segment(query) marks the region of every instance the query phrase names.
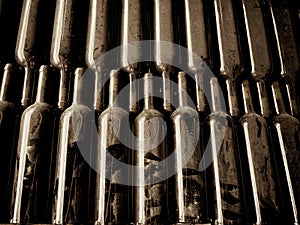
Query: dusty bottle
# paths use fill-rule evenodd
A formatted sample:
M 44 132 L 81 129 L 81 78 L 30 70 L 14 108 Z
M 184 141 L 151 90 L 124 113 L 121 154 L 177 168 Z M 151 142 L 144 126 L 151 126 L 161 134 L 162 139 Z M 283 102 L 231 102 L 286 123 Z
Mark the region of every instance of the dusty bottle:
M 207 222 L 206 193 L 205 194 L 204 172 L 199 170 L 200 163 L 202 155 L 200 147 L 200 125 L 198 112 L 196 110 L 189 106 L 187 95 L 187 84 L 185 74 L 184 72 L 178 72 L 178 79 L 179 107 L 171 114 L 174 147 L 175 180 L 175 208 L 173 204 L 170 204 L 171 209 L 170 216 L 176 215 L 176 218 L 171 218 L 173 223 L 194 224 Z
M 298 75 L 300 70 L 300 66 L 299 51 L 297 51 L 297 39 L 293 30 L 293 23 L 292 16 L 289 9 L 289 2 L 285 0 L 269 0 L 268 2 L 271 10 L 271 14 L 276 41 L 276 46 L 278 54 L 277 56 L 279 60 L 280 64 L 280 74 L 283 79 L 285 83 L 285 88 L 287 93 L 289 105 L 289 113 L 294 116 L 299 116 L 299 100 L 297 96 L 298 80 Z
M 40 65 L 45 64 L 49 64 L 49 56 L 51 40 L 51 34 L 52 30 L 47 28 L 53 23 L 54 15 L 54 5 L 52 1 L 28 0 L 30 1 L 24 1 L 22 11 L 18 35 L 15 52 L 15 57 L 18 64 L 24 68 L 25 72 L 23 88 L 23 92 L 21 102 L 22 106 L 25 108 L 31 104 L 34 100 L 34 96 L 36 93 L 36 89 L 38 78 L 38 70 Z
M 106 69 L 104 60 L 99 61 L 100 57 L 103 57 L 105 53 L 109 50 L 109 32 L 112 32 L 109 28 L 109 20 L 111 19 L 109 16 L 109 0 L 90 0 L 89 15 L 88 31 L 86 49 L 86 63 L 89 68 L 93 68 L 96 74 L 95 89 L 95 98 L 94 106 L 95 110 L 99 113 L 104 109 L 104 92 L 101 87 L 104 81 L 104 74 L 106 74 Z
M 20 129 L 17 157 L 15 172 L 13 193 L 12 202 L 12 215 L 11 223 L 17 224 L 22 223 L 51 223 L 51 197 L 53 192 L 54 164 L 55 152 L 53 149 L 55 145 L 55 123 L 56 109 L 51 104 L 49 100 L 51 96 L 51 91 L 54 91 L 51 87 L 51 81 L 56 78 L 50 75 L 49 66 L 41 66 L 37 94 L 35 103 L 26 109 L 22 115 Z
M 235 16 L 234 12 L 233 1 L 219 0 L 214 0 L 215 18 L 216 22 L 218 43 L 219 49 L 220 67 L 219 69 L 221 77 L 225 79 L 226 87 L 227 91 L 228 107 L 228 112 L 230 116 L 235 117 L 239 116 L 239 111 L 237 98 L 236 93 L 236 81 L 242 73 L 243 68 L 240 56 L 239 47 L 239 43 L 236 25 L 235 24 Z
M 274 82 L 272 86 L 272 90 L 275 109 L 276 114 L 273 119 L 271 128 L 272 132 L 273 141 L 276 153 L 276 161 L 279 174 L 280 181 L 283 195 L 284 207 L 285 211 L 284 212 L 285 217 L 284 224 L 299 224 L 300 191 L 300 166 L 299 162 L 300 158 L 299 145 L 300 145 L 299 134 L 300 124 L 298 120 L 290 115 L 286 112 L 283 99 L 280 91 L 279 82 Z
M 136 168 L 134 176 L 137 179 L 134 181 L 135 187 L 135 196 L 134 211 L 135 213 L 134 224 L 166 224 L 168 218 L 167 195 L 168 192 L 166 178 L 167 166 L 165 162 L 166 154 L 166 131 L 167 133 L 166 123 L 162 114 L 155 109 L 153 102 L 153 75 L 147 72 L 144 76 L 144 110 L 135 118 L 135 132 L 137 139 L 136 145 L 136 150 L 134 153 L 134 164 Z
M 139 61 L 142 57 L 142 47 L 139 41 L 142 41 L 144 37 L 142 32 L 143 28 L 142 27 L 143 25 L 141 11 L 142 13 L 142 1 L 138 0 L 122 0 L 122 12 L 121 25 L 122 23 L 121 32 L 121 41 L 120 64 L 123 69 L 129 74 L 130 97 L 129 108 L 130 112 L 134 114 L 138 113 L 138 103 L 137 105 L 138 88 L 136 83 L 136 79 L 140 76 L 141 64 Z
M 75 223 L 82 224 L 90 222 L 88 213 L 90 194 L 89 196 L 90 180 L 90 167 L 81 151 L 91 151 L 91 139 L 90 130 L 92 125 L 93 113 L 88 104 L 85 100 L 84 91 L 88 89 L 88 80 L 87 76 L 91 75 L 83 68 L 77 68 L 75 71 L 74 92 L 72 105 L 64 111 L 60 118 L 57 153 L 54 193 L 53 222 L 55 224 L 73 224 Z M 81 149 L 83 147 L 86 149 Z
M 209 63 L 209 51 L 207 39 L 207 31 L 205 15 L 205 1 L 201 0 L 200 1 L 192 0 L 186 0 L 184 4 L 185 20 L 186 32 L 185 30 L 188 53 L 187 58 L 188 68 L 191 74 L 194 74 L 195 78 L 196 86 L 197 109 L 201 114 L 205 114 L 207 110 L 207 105 L 204 87 L 204 78 L 209 70 L 207 63 Z M 195 58 L 195 53 L 199 58 Z M 202 61 L 199 62 L 200 57 Z
M 51 47 L 50 58 L 51 64 L 56 68 L 60 70 L 60 83 L 58 105 L 59 109 L 64 110 L 69 106 L 71 99 L 72 92 L 71 87 L 75 66 L 84 66 L 84 55 L 88 14 L 88 1 L 62 0 L 57 0 L 56 4 L 53 31 Z
M 131 199 L 129 196 L 129 187 L 126 182 L 128 182 L 131 178 L 128 170 L 120 166 L 120 162 L 128 164 L 130 160 L 129 148 L 124 144 L 123 145 L 122 140 L 127 139 L 127 132 L 124 132 L 124 127 L 128 125 L 128 112 L 119 106 L 118 102 L 119 82 L 119 71 L 114 70 L 110 72 L 109 103 L 108 108 L 102 112 L 98 119 L 98 154 L 97 161 L 98 161 L 96 185 L 95 216 L 95 224 L 99 225 L 110 224 L 129 224 L 132 220 L 129 204 Z
M 225 102 L 220 96 L 219 86 L 217 78 L 212 78 L 210 82 L 211 86 L 212 106 L 211 113 L 204 121 L 203 133 L 206 133 L 205 139 L 204 143 L 208 143 L 207 149 L 211 151 L 210 157 L 213 159 L 212 165 L 207 169 L 209 174 L 208 178 L 213 177 L 209 182 L 208 194 L 210 199 L 208 203 L 210 211 L 210 217 L 214 222 L 214 224 L 242 224 L 243 208 L 242 191 L 243 189 L 241 179 L 241 164 L 240 166 L 238 147 L 234 124 L 231 117 L 227 114 L 224 111 Z
M 262 117 L 255 113 L 253 106 L 249 84 L 248 80 L 244 80 L 242 84 L 242 91 L 245 115 L 240 120 L 240 150 L 242 166 L 243 166 L 245 192 L 247 211 L 247 222 L 259 224 L 263 224 L 267 222 L 273 223 L 279 219 L 279 204 L 278 197 L 279 199 L 278 184 L 276 178 L 273 152 L 267 123 Z
M 166 47 L 166 42 L 174 43 L 175 41 L 174 33 L 175 33 L 173 25 L 172 11 L 173 5 L 171 0 L 154 0 L 154 30 L 155 48 L 154 52 L 155 56 L 154 55 L 157 70 L 162 74 L 163 86 L 162 90 L 163 94 L 163 107 L 166 114 L 171 114 L 173 110 L 171 103 L 171 87 L 170 80 L 174 70 L 173 66 L 175 57 L 175 50 L 173 46 L 168 46 L 168 51 L 165 51 Z
M 4 72 L 0 94 L 0 144 L 2 151 L 2 155 L 0 158 L 0 163 L 1 167 L 0 178 L 1 181 L 0 186 L 0 213 L 0 223 L 8 223 L 10 218 L 10 201 L 13 184 L 13 170 L 15 166 L 16 148 L 16 139 L 18 132 L 19 118 L 18 114 L 19 110 L 18 111 L 19 105 L 15 102 L 18 102 L 20 97 L 21 91 L 20 83 L 17 78 L 19 77 L 19 72 L 16 66 L 9 64 L 5 65 Z

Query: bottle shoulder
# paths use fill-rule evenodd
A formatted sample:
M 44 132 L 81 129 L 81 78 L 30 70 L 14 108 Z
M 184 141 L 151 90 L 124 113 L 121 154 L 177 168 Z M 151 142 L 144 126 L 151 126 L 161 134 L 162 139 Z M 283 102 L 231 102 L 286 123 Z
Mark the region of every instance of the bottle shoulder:
M 274 117 L 272 121 L 274 125 L 276 123 L 285 124 L 295 125 L 299 126 L 300 125 L 299 120 L 292 116 L 286 113 L 282 113 L 284 114 L 280 114 L 275 116 Z
M 155 109 L 144 109 L 135 119 L 135 121 L 143 120 L 147 120 L 153 118 L 160 118 L 165 119 L 163 114 L 157 110 Z
M 243 115 L 240 120 L 240 124 L 247 123 L 245 122 L 250 123 L 255 123 L 255 121 L 258 121 L 263 124 L 266 124 L 266 120 L 261 116 L 255 113 L 246 113 L 248 114 Z
M 10 112 L 15 113 L 16 109 L 15 104 L 12 103 L 7 101 L 0 101 L 0 112 L 4 113 L 6 112 Z
M 116 117 L 120 118 L 129 117 L 129 112 L 124 109 L 120 107 L 110 107 L 110 106 L 106 109 L 99 115 L 98 120 L 98 121 L 100 120 L 107 119 L 109 117 Z
M 171 115 L 172 120 L 173 119 L 177 117 L 191 116 L 195 117 L 199 117 L 199 115 L 197 111 L 191 107 L 187 106 L 183 106 L 185 107 L 180 107 L 175 110 Z

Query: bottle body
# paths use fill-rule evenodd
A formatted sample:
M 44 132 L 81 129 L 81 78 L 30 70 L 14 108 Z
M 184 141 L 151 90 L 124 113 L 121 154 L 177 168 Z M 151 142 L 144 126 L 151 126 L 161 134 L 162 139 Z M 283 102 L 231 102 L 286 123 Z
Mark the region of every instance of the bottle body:
M 11 223 L 18 223 L 22 222 L 27 223 L 51 223 L 51 199 L 53 186 L 54 170 L 53 172 L 54 164 L 53 166 L 54 158 L 53 145 L 55 145 L 55 116 L 54 109 L 46 103 L 39 103 L 37 102 L 24 111 L 21 119 L 20 132 L 17 156 L 14 183 L 12 203 L 12 216 Z
M 0 218 L 0 223 L 8 223 L 10 218 L 9 217 L 10 209 L 9 209 L 11 197 L 12 188 L 13 184 L 13 169 L 15 165 L 15 161 L 16 153 L 15 144 L 16 142 L 15 137 L 17 133 L 17 128 L 19 119 L 17 115 L 17 110 L 14 104 L 10 102 L 4 101 L 0 101 L 0 145 L 2 150 L 2 154 L 0 158 L 0 164 L 2 168 L 1 170 L 0 177 L 1 182 L 0 187 L 0 202 L 3 202 L 0 206 L 1 215 Z
M 62 114 L 59 126 L 58 145 L 56 165 L 56 171 L 54 187 L 54 195 L 53 222 L 56 224 L 77 223 L 81 224 L 89 222 L 90 192 L 91 188 L 91 169 L 81 151 L 91 151 L 91 140 L 90 131 L 92 124 L 92 120 L 93 116 L 91 110 L 87 107 L 83 105 L 72 105 Z M 84 147 L 87 149 L 80 149 L 80 147 Z
M 167 195 L 168 191 L 166 178 L 167 174 L 167 166 L 165 161 L 166 155 L 166 143 L 167 143 L 165 135 L 167 132 L 163 115 L 158 111 L 150 107 L 148 109 L 144 109 L 135 119 L 135 133 L 138 140 L 136 144 L 136 149 L 134 157 L 134 165 L 137 166 L 135 176 L 137 180 L 135 180 L 135 210 L 135 223 L 140 224 L 166 224 L 168 219 L 168 202 Z
M 245 193 L 252 193 L 246 195 L 247 213 L 247 220 L 251 222 L 255 222 L 258 224 L 262 224 L 266 222 L 273 222 L 280 219 L 279 212 L 279 197 L 278 184 L 276 178 L 274 159 L 274 155 L 272 151 L 268 127 L 265 120 L 260 116 L 254 113 L 247 113 L 241 118 L 240 123 L 241 141 L 240 146 L 241 160 L 243 167 L 244 177 Z
M 121 127 L 127 126 L 124 120 L 128 118 L 128 112 L 121 108 L 116 106 L 112 106 L 107 108 L 98 118 L 98 141 L 97 174 L 96 182 L 95 223 L 100 225 L 105 224 L 128 224 L 132 221 L 130 207 L 130 186 L 126 185 L 126 180 L 130 180 L 130 173 L 119 164 L 124 163 L 128 164 L 130 160 L 129 148 L 122 143 L 119 137 L 127 134 L 121 132 L 125 130 Z
M 207 210 L 206 203 L 205 182 L 204 171 L 200 171 L 200 163 L 202 156 L 200 145 L 200 127 L 198 113 L 190 107 L 184 106 L 176 109 L 171 116 L 175 158 L 175 174 L 174 178 L 175 186 L 174 196 L 176 201 L 175 204 L 170 204 L 171 206 L 176 204 L 176 209 L 172 209 L 176 214 L 176 218 L 171 219 L 176 223 L 194 224 L 207 222 Z
M 212 165 L 208 168 L 207 177 L 209 179 L 208 190 L 209 202 L 208 200 L 210 216 L 215 223 L 216 224 L 242 224 L 243 218 L 243 202 L 242 195 L 243 197 L 242 189 L 240 158 L 237 146 L 238 146 L 236 136 L 234 125 L 231 118 L 223 112 L 216 112 L 209 115 L 209 116 L 204 122 L 203 130 L 207 131 L 204 135 L 204 143 L 208 143 L 208 147 L 211 151 L 211 156 L 213 160 Z
M 275 151 L 275 155 L 277 159 L 276 163 L 282 190 L 283 208 L 285 211 L 283 212 L 287 221 L 291 223 L 297 224 L 299 218 L 298 214 L 300 205 L 300 167 L 299 163 L 300 157 L 299 147 L 300 143 L 299 136 L 300 123 L 297 119 L 285 113 L 280 114 L 273 118 L 273 122 L 271 128 L 273 140 Z

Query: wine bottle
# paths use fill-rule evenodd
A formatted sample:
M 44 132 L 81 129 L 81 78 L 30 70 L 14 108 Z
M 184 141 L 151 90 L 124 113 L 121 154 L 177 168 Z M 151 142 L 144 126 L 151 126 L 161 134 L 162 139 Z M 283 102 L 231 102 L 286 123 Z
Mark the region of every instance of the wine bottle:
M 247 39 L 249 50 L 250 55 L 251 73 L 251 77 L 256 80 L 257 94 L 258 92 L 260 110 L 259 114 L 266 118 L 270 117 L 270 110 L 266 87 L 266 82 L 268 82 L 269 77 L 272 72 L 270 55 L 268 45 L 264 23 L 262 8 L 262 3 L 258 0 L 243 0 L 242 4 L 244 16 L 244 23 L 246 27 Z
M 225 78 L 227 93 L 229 115 L 235 118 L 239 116 L 239 112 L 238 103 L 236 95 L 236 85 L 235 83 L 241 74 L 243 69 L 242 63 L 240 57 L 238 42 L 238 37 L 237 30 L 235 24 L 233 1 L 214 0 L 215 17 L 217 29 L 217 36 L 219 49 L 220 65 L 220 74 L 222 78 Z
M 28 107 L 34 100 L 34 96 L 36 92 L 36 85 L 38 78 L 38 74 L 36 73 L 40 65 L 49 63 L 49 58 L 48 56 L 50 51 L 51 37 L 51 29 L 47 28 L 53 23 L 54 7 L 53 2 L 48 1 L 31 0 L 27 1 L 24 1 L 22 11 L 17 41 L 15 52 L 16 62 L 24 68 L 25 72 L 23 90 L 22 98 L 21 103 L 24 108 Z
M 211 86 L 212 106 L 211 113 L 204 121 L 203 133 L 207 133 L 206 134 L 204 143 L 208 143 L 213 161 L 208 173 L 213 178 L 208 185 L 208 194 L 211 200 L 207 201 L 211 212 L 210 218 L 214 221 L 214 224 L 242 224 L 243 214 L 243 196 L 242 189 L 243 191 L 241 176 L 241 164 L 240 166 L 238 147 L 234 124 L 232 119 L 229 115 L 225 113 L 224 105 L 220 100 L 219 84 L 217 78 L 211 78 L 210 82 Z
M 170 204 L 170 214 L 172 222 L 175 223 L 192 224 L 205 223 L 208 218 L 207 215 L 205 185 L 204 172 L 199 170 L 199 167 L 202 155 L 200 147 L 200 125 L 198 112 L 188 105 L 186 76 L 184 72 L 178 72 L 178 79 L 179 107 L 171 114 L 175 159 L 175 180 L 174 184 L 175 190 L 171 193 L 174 193 L 175 204 Z
M 42 65 L 40 69 L 40 73 L 36 98 L 35 103 L 26 109 L 22 115 L 20 129 L 17 157 L 15 172 L 13 193 L 12 202 L 12 216 L 11 223 L 17 224 L 22 223 L 51 223 L 51 203 L 54 175 L 53 171 L 55 160 L 53 149 L 55 145 L 55 123 L 56 109 L 50 105 L 51 91 L 53 91 L 51 84 L 55 77 L 50 73 L 49 66 Z
M 19 99 L 21 92 L 20 82 L 18 81 L 19 73 L 20 72 L 16 66 L 12 64 L 5 64 L 4 72 L 0 94 L 0 144 L 2 151 L 2 155 L 0 159 L 1 168 L 0 177 L 1 182 L 0 185 L 0 203 L 1 201 L 0 210 L 0 223 L 8 223 L 9 219 L 11 194 L 13 185 L 13 170 L 15 165 L 16 149 L 15 145 L 16 141 L 16 137 L 18 133 L 19 117 L 18 115 L 19 111 L 19 105 L 16 103 Z
M 74 68 L 78 66 L 83 66 L 84 62 L 84 57 L 85 43 L 88 14 L 88 1 L 62 0 L 57 0 L 56 3 L 53 31 L 50 57 L 51 65 L 60 70 L 60 84 L 59 93 L 58 108 L 63 111 L 69 106 L 72 92 L 71 89 L 71 85 L 73 78 Z
M 110 72 L 109 103 L 108 108 L 101 113 L 98 119 L 98 134 L 99 138 L 98 149 L 98 161 L 96 185 L 96 198 L 95 205 L 96 212 L 95 224 L 101 225 L 108 224 L 128 224 L 132 221 L 130 208 L 129 186 L 123 184 L 130 180 L 129 172 L 114 162 L 130 163 L 130 156 L 129 148 L 121 142 L 121 137 L 126 139 L 126 133 L 124 133 L 124 126 L 128 125 L 128 120 L 126 124 L 128 117 L 128 112 L 119 106 L 117 97 L 119 90 L 119 81 L 120 79 L 118 70 L 114 70 Z
M 300 158 L 299 147 L 300 143 L 299 138 L 299 134 L 300 124 L 298 120 L 290 115 L 286 112 L 283 99 L 280 91 L 279 82 L 274 82 L 272 86 L 272 90 L 275 109 L 276 115 L 274 116 L 271 128 L 272 132 L 273 141 L 276 153 L 276 160 L 279 173 L 282 189 L 285 213 L 285 221 L 284 219 L 285 224 L 299 224 L 300 191 L 300 167 L 299 162 Z
M 102 89 L 103 82 L 103 78 L 106 73 L 106 69 L 103 59 L 100 64 L 99 60 L 109 49 L 108 41 L 109 33 L 109 5 L 109 1 L 105 0 L 93 0 L 90 1 L 88 30 L 86 52 L 86 63 L 89 68 L 93 68 L 96 74 L 95 89 L 95 99 L 94 106 L 95 110 L 99 113 L 104 109 L 104 93 Z
M 196 86 L 197 108 L 201 114 L 205 114 L 207 110 L 207 105 L 206 98 L 203 85 L 205 73 L 207 69 L 209 61 L 207 37 L 207 30 L 205 16 L 204 14 L 205 4 L 203 0 L 198 1 L 196 0 L 186 0 L 184 5 L 185 17 L 187 47 L 188 51 L 187 59 L 188 67 L 191 73 L 195 75 Z M 203 59 L 199 62 L 195 57 L 194 54 L 199 58 Z
M 166 173 L 167 166 L 164 161 L 166 157 L 166 131 L 167 133 L 164 117 L 161 113 L 154 108 L 153 99 L 153 75 L 147 72 L 144 76 L 144 109 L 136 118 L 134 122 L 135 126 L 135 133 L 137 138 L 136 149 L 134 153 L 134 164 L 136 168 L 134 176 L 136 178 L 135 183 L 135 201 L 134 208 L 135 216 L 134 224 L 166 224 L 168 219 L 167 191 L 167 183 L 165 179 L 160 180 Z
M 122 17 L 121 22 L 122 26 L 121 31 L 121 67 L 124 68 L 127 73 L 129 73 L 129 82 L 130 88 L 129 109 L 131 113 L 136 115 L 138 112 L 137 95 L 138 97 L 138 88 L 135 81 L 140 75 L 141 65 L 140 61 L 142 52 L 142 45 L 138 42 L 143 40 L 142 25 L 143 27 L 141 11 L 142 7 L 142 2 L 139 0 L 122 0 Z
M 247 222 L 262 224 L 267 222 L 271 223 L 279 219 L 279 204 L 278 200 L 279 196 L 278 189 L 278 184 L 275 175 L 273 152 L 271 148 L 270 136 L 267 123 L 264 118 L 255 113 L 252 102 L 249 82 L 245 79 L 242 84 L 242 91 L 245 115 L 240 120 L 240 147 L 241 159 L 244 172 L 244 176 L 247 210 Z
M 298 116 L 299 112 L 299 101 L 297 95 L 297 76 L 299 73 L 300 68 L 299 57 L 299 52 L 296 45 L 297 40 L 294 34 L 292 20 L 291 15 L 288 8 L 289 4 L 288 1 L 269 0 L 269 4 L 271 11 L 273 26 L 275 32 L 276 42 L 278 51 L 278 56 L 280 64 L 280 76 L 284 79 L 288 96 L 289 105 L 289 109 L 290 113 L 294 116 Z
M 89 129 L 91 129 L 93 116 L 92 111 L 84 100 L 84 93 L 88 88 L 85 76 L 89 76 L 91 74 L 85 72 L 85 68 L 77 68 L 75 71 L 74 92 L 72 105 L 64 111 L 60 118 L 56 166 L 56 170 L 54 192 L 54 198 L 53 223 L 56 224 L 77 223 L 82 224 L 90 222 L 88 212 L 89 203 L 90 173 L 90 168 L 88 163 L 82 155 L 80 147 L 91 148 L 87 143 L 91 143 L 91 137 Z
M 172 1 L 168 0 L 154 0 L 154 27 L 155 51 L 154 50 L 155 57 L 156 67 L 158 71 L 162 74 L 163 84 L 163 108 L 166 114 L 171 114 L 173 110 L 171 103 L 171 86 L 170 82 L 171 76 L 174 71 L 173 65 L 175 57 L 175 48 L 170 46 L 166 52 L 166 42 L 173 43 L 175 42 L 174 31 L 172 16 L 172 10 L 173 6 Z

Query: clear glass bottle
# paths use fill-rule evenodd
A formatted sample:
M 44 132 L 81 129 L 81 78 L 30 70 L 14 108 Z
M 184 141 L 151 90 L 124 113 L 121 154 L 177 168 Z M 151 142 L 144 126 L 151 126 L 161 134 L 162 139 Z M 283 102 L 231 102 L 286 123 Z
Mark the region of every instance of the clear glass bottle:
M 300 129 L 300 124 L 298 120 L 286 112 L 283 99 L 281 93 L 279 84 L 277 81 L 273 83 L 272 88 L 273 97 L 276 115 L 273 117 L 271 129 L 272 133 L 274 148 L 276 155 L 276 161 L 283 195 L 284 207 L 284 222 L 291 224 L 299 224 L 300 190 L 300 162 L 300 151 L 299 153 L 300 139 L 299 135 Z
M 88 5 L 89 1 L 63 0 L 56 0 L 55 16 L 54 18 L 52 38 L 50 57 L 51 65 L 60 70 L 60 82 L 59 91 L 58 108 L 63 111 L 71 104 L 72 88 L 74 69 L 78 66 L 84 65 L 84 60 L 88 17 Z
M 56 78 L 50 72 L 49 66 L 42 65 L 40 70 L 37 94 L 35 103 L 29 107 L 23 112 L 21 121 L 18 148 L 15 172 L 13 193 L 12 202 L 12 216 L 11 223 L 51 223 L 52 199 L 54 175 L 55 155 L 54 147 L 56 143 L 55 130 L 55 119 L 57 112 L 55 108 L 50 104 L 49 100 L 53 94 L 50 81 Z
M 10 218 L 10 201 L 13 184 L 13 170 L 15 166 L 16 148 L 17 139 L 18 133 L 19 121 L 19 105 L 15 103 L 19 100 L 21 93 L 21 84 L 20 80 L 18 81 L 19 74 L 19 70 L 12 64 L 5 64 L 4 72 L 0 94 L 0 144 L 2 151 L 0 159 L 1 170 L 0 175 L 0 181 L 1 179 L 0 188 L 0 213 L 0 223 L 8 223 Z
M 136 150 L 134 153 L 134 165 L 136 166 L 135 183 L 135 198 L 134 207 L 135 217 L 134 224 L 166 224 L 168 219 L 167 192 L 168 194 L 166 179 L 159 180 L 166 175 L 167 170 L 167 166 L 164 161 L 166 157 L 166 123 L 162 114 L 155 109 L 153 102 L 153 75 L 147 72 L 144 76 L 144 110 L 135 118 L 135 133 L 138 140 L 136 144 Z
M 245 194 L 247 216 L 247 222 L 262 224 L 268 222 L 273 222 L 279 219 L 279 206 L 278 197 L 279 199 L 278 184 L 276 178 L 275 168 L 271 141 L 268 126 L 264 118 L 255 113 L 253 105 L 249 83 L 249 81 L 245 80 L 242 83 L 242 92 L 245 114 L 240 120 L 239 130 L 240 144 L 240 152 L 244 178 Z
M 118 70 L 112 70 L 110 74 L 109 101 L 108 108 L 102 112 L 98 118 L 98 157 L 97 159 L 98 163 L 96 184 L 95 217 L 95 224 L 99 225 L 110 224 L 129 224 L 131 221 L 130 203 L 131 199 L 129 195 L 130 186 L 124 184 L 127 180 L 131 179 L 128 171 L 114 162 L 130 163 L 130 149 L 120 141 L 120 136 L 126 139 L 126 133 L 123 128 L 128 124 L 128 112 L 119 106 L 118 102 L 119 84 L 120 79 Z
M 92 124 L 92 120 L 94 116 L 93 112 L 85 100 L 84 91 L 88 89 L 88 79 L 86 76 L 92 75 L 83 68 L 77 68 L 75 71 L 75 75 L 73 101 L 72 105 L 64 111 L 60 118 L 57 153 L 56 170 L 54 189 L 53 224 L 72 224 L 76 223 L 81 224 L 90 223 L 89 212 L 91 181 L 91 169 L 88 163 L 80 151 L 91 151 L 91 138 L 90 131 Z M 83 147 L 86 149 L 79 149 Z
M 208 188 L 207 192 L 209 197 L 208 203 L 209 207 L 210 217 L 214 222 L 214 224 L 229 224 L 234 225 L 242 224 L 244 203 L 242 198 L 243 196 L 242 187 L 240 158 L 238 148 L 237 138 L 233 121 L 229 115 L 225 113 L 225 102 L 222 103 L 221 100 L 219 88 L 219 84 L 217 78 L 211 78 L 210 83 L 211 88 L 212 104 L 211 114 L 205 119 L 203 128 L 204 138 L 204 143 L 208 143 L 207 149 L 211 150 L 212 165 L 207 170 Z
M 38 80 L 38 70 L 40 65 L 49 63 L 49 56 L 51 40 L 51 29 L 48 28 L 53 24 L 54 9 L 55 7 L 54 2 L 34 0 L 23 1 L 23 5 L 19 28 L 15 52 L 15 57 L 18 64 L 24 68 L 24 77 L 23 92 L 21 102 L 22 106 L 25 108 L 34 102 L 34 97 L 36 93 L 36 88 Z
M 177 224 L 195 224 L 207 222 L 208 216 L 207 218 L 206 196 L 205 187 L 204 172 L 199 170 L 200 163 L 202 155 L 200 144 L 200 126 L 199 115 L 196 110 L 189 106 L 187 95 L 187 84 L 185 74 L 184 72 L 178 72 L 178 79 L 179 107 L 171 114 L 175 159 L 175 180 L 174 185 L 175 189 L 174 194 L 175 204 L 170 204 L 173 211 L 169 213 L 171 216 L 176 215 L 176 218 L 172 218 L 172 222 Z

